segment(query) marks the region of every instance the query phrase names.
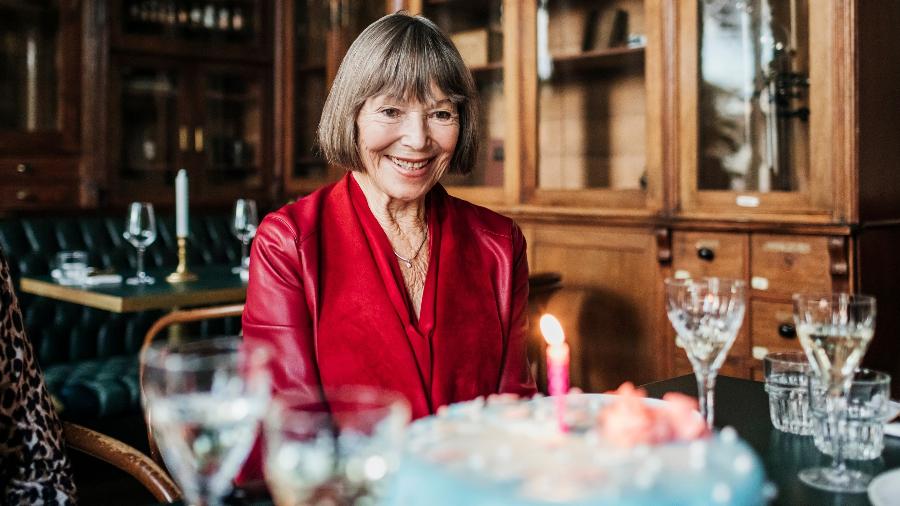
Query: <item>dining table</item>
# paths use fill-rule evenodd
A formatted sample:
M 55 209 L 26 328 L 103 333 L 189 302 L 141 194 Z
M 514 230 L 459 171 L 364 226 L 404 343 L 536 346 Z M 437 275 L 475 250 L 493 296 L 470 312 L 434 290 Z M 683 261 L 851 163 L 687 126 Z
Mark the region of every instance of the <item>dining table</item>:
M 763 382 L 721 376 L 716 380 L 715 393 L 715 425 L 717 429 L 733 427 L 742 439 L 750 445 L 760 458 L 769 482 L 775 486 L 776 495 L 770 504 L 788 506 L 871 505 L 867 493 L 847 494 L 832 493 L 809 487 L 798 479 L 798 472 L 808 467 L 825 466 L 831 464 L 831 457 L 822 453 L 816 448 L 812 436 L 801 436 L 783 432 L 774 428 L 769 415 L 769 405 Z M 846 460 L 848 467 L 866 472 L 874 476 L 890 470 L 900 468 L 900 439 L 886 436 L 884 450 L 880 458 L 869 461 Z M 697 395 L 696 378 L 691 374 L 643 385 L 649 396 L 659 398 L 668 392 L 678 392 L 693 396 Z M 895 504 L 900 505 L 900 496 Z
M 715 395 L 715 429 L 730 427 L 756 452 L 764 468 L 767 478 L 775 493 L 770 504 L 781 506 L 825 506 L 830 505 L 853 506 L 871 505 L 867 493 L 849 494 L 839 494 L 814 489 L 802 483 L 798 477 L 798 472 L 805 468 L 830 464 L 830 457 L 819 452 L 816 448 L 812 436 L 800 436 L 779 431 L 771 424 L 768 401 L 763 382 L 722 376 L 716 380 Z M 869 461 L 848 461 L 848 467 L 865 471 L 874 476 L 890 470 L 900 468 L 900 439 L 885 436 L 885 448 L 880 458 Z M 693 396 L 697 395 L 696 378 L 692 375 L 685 375 L 642 385 L 649 397 L 658 398 L 669 392 L 677 392 Z M 227 505 L 254 506 L 266 506 L 272 504 L 257 485 L 253 491 L 237 490 L 226 501 Z M 896 504 L 900 505 L 900 496 Z
M 171 283 L 165 280 L 166 276 L 171 270 L 148 270 L 148 274 L 157 279 L 153 285 L 130 285 L 124 282 L 94 285 L 64 285 L 59 283 L 49 275 L 39 276 L 22 276 L 19 289 L 23 292 L 113 312 L 120 313 L 158 309 L 168 310 L 182 308 L 241 302 L 245 300 L 247 283 L 237 274 L 232 272 L 230 266 L 221 265 L 193 266 L 192 270 L 198 277 L 194 281 Z

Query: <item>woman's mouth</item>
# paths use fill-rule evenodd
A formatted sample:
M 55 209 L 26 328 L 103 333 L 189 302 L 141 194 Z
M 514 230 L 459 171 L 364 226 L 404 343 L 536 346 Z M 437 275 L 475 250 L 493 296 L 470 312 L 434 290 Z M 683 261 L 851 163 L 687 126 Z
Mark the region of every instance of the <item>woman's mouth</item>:
M 403 159 L 388 155 L 387 157 L 395 166 L 399 168 L 401 173 L 412 176 L 419 176 L 429 164 L 433 158 L 421 159 L 417 160 Z

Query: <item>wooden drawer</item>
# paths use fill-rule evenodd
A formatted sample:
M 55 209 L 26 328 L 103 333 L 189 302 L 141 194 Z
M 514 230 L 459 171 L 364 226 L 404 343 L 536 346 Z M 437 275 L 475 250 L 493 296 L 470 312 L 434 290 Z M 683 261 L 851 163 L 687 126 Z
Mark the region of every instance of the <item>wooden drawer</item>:
M 788 296 L 798 292 L 830 292 L 832 288 L 827 238 L 820 236 L 803 236 L 754 234 L 751 240 L 751 286 L 755 292 L 783 296 Z
M 0 208 L 7 209 L 35 209 L 59 207 L 74 207 L 78 204 L 79 190 L 76 184 L 51 184 L 27 185 L 5 184 L 0 186 Z
M 23 157 L 6 159 L 0 158 L 0 180 L 6 186 L 26 185 L 37 182 L 49 182 L 76 181 L 79 175 L 77 159 L 69 158 L 34 158 Z
M 788 302 L 771 302 L 756 300 L 751 302 L 752 315 L 751 315 L 753 343 L 752 353 L 755 360 L 759 361 L 767 353 L 772 352 L 798 350 L 802 349 L 794 328 L 792 312 L 792 304 Z
M 673 269 L 676 277 L 688 277 L 697 278 L 709 276 L 743 279 L 747 277 L 746 266 L 749 239 L 747 235 L 743 234 L 714 233 L 702 232 L 680 232 L 673 233 Z

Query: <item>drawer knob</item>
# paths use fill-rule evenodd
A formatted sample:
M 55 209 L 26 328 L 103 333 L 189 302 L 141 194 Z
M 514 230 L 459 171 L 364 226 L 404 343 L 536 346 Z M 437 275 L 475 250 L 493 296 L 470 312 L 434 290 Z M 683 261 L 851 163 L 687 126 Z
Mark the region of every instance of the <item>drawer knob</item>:
M 25 190 L 20 190 L 16 192 L 16 196 L 17 200 L 22 201 L 30 200 L 32 198 L 32 194 L 29 191 Z
M 715 252 L 713 249 L 706 247 L 701 247 L 697 249 L 697 254 L 699 258 L 705 261 L 710 261 L 714 260 L 715 256 Z
M 16 172 L 22 174 L 29 173 L 30 169 L 29 165 L 22 163 L 16 165 Z
M 792 324 L 785 323 L 778 326 L 778 333 L 782 338 L 789 339 L 793 339 L 797 337 L 795 326 Z

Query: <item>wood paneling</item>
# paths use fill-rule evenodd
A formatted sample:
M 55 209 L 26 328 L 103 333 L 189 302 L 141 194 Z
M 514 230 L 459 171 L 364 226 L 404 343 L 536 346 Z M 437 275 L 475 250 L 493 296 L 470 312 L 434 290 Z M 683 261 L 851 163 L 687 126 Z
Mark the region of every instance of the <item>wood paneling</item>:
M 642 383 L 663 377 L 665 367 L 664 354 L 660 353 L 663 333 L 658 318 L 647 316 L 661 314 L 661 279 L 657 258 L 655 237 L 652 230 L 569 226 L 561 225 L 530 228 L 530 263 L 532 271 L 552 271 L 561 273 L 565 289 L 550 300 L 548 310 L 560 319 L 572 345 L 573 385 L 591 391 L 602 391 L 616 387 L 625 380 Z

